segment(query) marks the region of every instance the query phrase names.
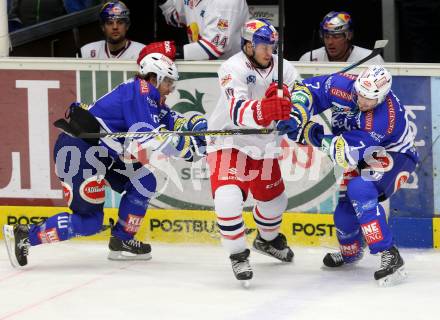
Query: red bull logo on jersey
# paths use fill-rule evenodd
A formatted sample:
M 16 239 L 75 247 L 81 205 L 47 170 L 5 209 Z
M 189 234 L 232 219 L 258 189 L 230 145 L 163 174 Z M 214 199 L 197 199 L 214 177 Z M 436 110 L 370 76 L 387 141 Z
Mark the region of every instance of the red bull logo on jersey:
M 105 179 L 99 179 L 95 176 L 86 180 L 81 184 L 80 189 L 80 194 L 83 199 L 90 203 L 97 204 L 104 203 L 105 199 L 105 186 L 107 183 Z
M 222 77 L 220 82 L 223 87 L 227 85 L 232 79 L 232 78 L 231 74 L 229 74 L 225 75 L 224 77 Z
M 228 29 L 229 28 L 229 24 L 228 20 L 224 19 L 219 19 L 217 24 L 217 28 L 222 31 L 224 31 Z
M 375 220 L 371 222 L 366 224 L 362 224 L 361 227 L 366 241 L 368 245 L 370 245 L 378 242 L 382 240 L 383 240 L 383 236 L 380 225 L 378 220 Z

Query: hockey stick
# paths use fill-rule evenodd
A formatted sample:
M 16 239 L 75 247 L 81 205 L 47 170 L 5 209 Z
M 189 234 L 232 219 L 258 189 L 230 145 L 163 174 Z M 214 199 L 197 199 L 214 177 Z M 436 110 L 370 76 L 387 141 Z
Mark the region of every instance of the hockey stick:
M 79 133 L 76 137 L 86 139 L 95 138 L 133 138 L 163 136 L 177 135 L 180 136 L 190 136 L 194 137 L 201 136 L 226 136 L 241 135 L 264 134 L 270 134 L 274 132 L 274 129 L 232 129 L 228 130 L 219 130 L 197 131 L 161 131 L 139 132 L 118 132 L 108 133 L 104 132 L 100 133 Z
M 76 54 L 77 59 L 78 58 L 82 58 L 80 42 L 80 38 L 79 31 L 78 27 L 75 27 L 72 29 L 74 42 Z
M 284 35 L 284 0 L 279 0 L 279 18 L 279 24 L 278 22 L 279 28 L 278 50 L 278 77 L 277 94 L 279 98 L 283 98 L 283 47 L 284 43 L 283 39 Z
M 375 43 L 374 48 L 370 54 L 364 58 L 350 65 L 338 72 L 339 73 L 344 73 L 360 65 L 376 56 L 381 53 L 381 52 L 388 42 L 388 40 L 377 40 Z

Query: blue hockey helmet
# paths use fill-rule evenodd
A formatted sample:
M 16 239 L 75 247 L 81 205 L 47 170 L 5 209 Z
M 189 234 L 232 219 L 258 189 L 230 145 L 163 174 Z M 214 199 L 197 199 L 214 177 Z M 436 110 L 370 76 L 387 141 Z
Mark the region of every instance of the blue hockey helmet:
M 251 42 L 254 48 L 259 44 L 265 44 L 272 45 L 276 48 L 278 41 L 278 33 L 274 26 L 264 19 L 255 19 L 253 20 L 247 21 L 242 29 L 241 42 L 242 48 L 247 40 L 248 41 Z
M 109 1 L 111 2 L 106 2 L 102 7 L 100 13 L 100 19 L 101 23 L 104 23 L 109 20 L 123 20 L 128 24 L 130 23 L 130 19 L 129 16 L 130 12 L 126 5 L 123 2 L 119 1 Z
M 331 11 L 324 17 L 320 24 L 320 34 L 322 38 L 326 33 L 331 34 L 339 34 L 344 33 L 346 34 L 353 31 L 352 28 L 352 20 L 350 15 L 346 12 Z

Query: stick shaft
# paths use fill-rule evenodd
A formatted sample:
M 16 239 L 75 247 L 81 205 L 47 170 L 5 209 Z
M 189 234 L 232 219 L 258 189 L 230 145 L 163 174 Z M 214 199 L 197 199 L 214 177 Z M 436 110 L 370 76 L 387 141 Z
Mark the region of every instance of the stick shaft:
M 164 131 L 136 132 L 132 132 L 94 133 L 81 133 L 77 136 L 80 138 L 106 138 L 104 137 L 113 138 L 136 138 L 150 136 L 167 136 L 171 135 L 186 136 L 226 136 L 241 135 L 264 134 L 270 134 L 274 132 L 274 129 L 233 129 L 229 130 L 219 130 L 197 131 Z

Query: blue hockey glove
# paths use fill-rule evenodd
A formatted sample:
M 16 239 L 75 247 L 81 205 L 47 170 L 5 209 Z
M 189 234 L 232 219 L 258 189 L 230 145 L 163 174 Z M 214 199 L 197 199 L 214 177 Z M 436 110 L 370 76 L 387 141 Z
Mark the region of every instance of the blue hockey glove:
M 293 106 L 290 114 L 290 118 L 287 120 L 282 120 L 278 121 L 276 126 L 278 131 L 279 135 L 287 134 L 290 140 L 297 141 L 299 134 L 301 130 L 301 126 L 308 121 L 308 114 L 304 109 L 300 109 L 294 106 Z M 304 110 L 304 112 L 300 111 Z
M 208 123 L 206 119 L 200 115 L 196 114 L 198 115 L 193 115 L 188 121 L 186 125 L 188 131 L 200 132 L 201 131 L 207 131 L 208 127 Z M 206 148 L 207 144 L 206 142 L 206 138 L 203 134 L 199 136 L 191 136 L 192 144 L 197 155 L 201 156 L 206 155 Z
M 306 143 L 310 145 L 312 145 L 316 147 L 321 147 L 322 145 L 322 141 L 324 137 L 324 129 L 322 125 L 318 123 L 312 122 L 314 121 L 309 121 L 304 127 L 301 134 L 301 138 L 300 139 L 302 143 Z

